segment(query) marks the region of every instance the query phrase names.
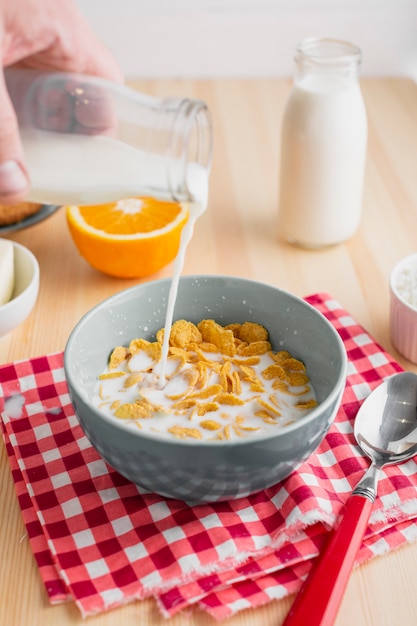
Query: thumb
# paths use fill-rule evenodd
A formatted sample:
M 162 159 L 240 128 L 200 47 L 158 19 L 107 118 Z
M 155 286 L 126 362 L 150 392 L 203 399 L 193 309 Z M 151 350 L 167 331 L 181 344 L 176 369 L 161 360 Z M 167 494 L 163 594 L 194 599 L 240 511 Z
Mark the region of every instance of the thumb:
M 24 164 L 23 151 L 20 140 L 17 120 L 15 112 L 8 93 L 3 72 L 3 67 L 0 70 L 0 203 L 13 203 L 22 200 L 28 192 L 30 184 L 28 175 Z

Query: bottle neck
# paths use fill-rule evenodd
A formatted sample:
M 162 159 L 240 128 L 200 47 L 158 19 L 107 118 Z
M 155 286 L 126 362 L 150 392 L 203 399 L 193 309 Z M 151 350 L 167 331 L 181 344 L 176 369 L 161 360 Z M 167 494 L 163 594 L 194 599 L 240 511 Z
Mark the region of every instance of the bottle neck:
M 308 38 L 301 43 L 296 49 L 294 58 L 295 62 L 295 82 L 310 74 L 339 77 L 347 82 L 357 82 L 359 74 L 362 57 L 360 47 L 345 41 L 335 39 L 315 38 Z
M 173 198 L 178 201 L 187 201 L 205 203 L 207 199 L 207 187 L 212 158 L 212 129 L 210 116 L 206 103 L 197 100 L 169 98 L 164 100 L 165 119 L 171 119 L 166 115 L 167 111 L 172 110 L 172 122 L 169 145 L 166 153 L 168 184 Z

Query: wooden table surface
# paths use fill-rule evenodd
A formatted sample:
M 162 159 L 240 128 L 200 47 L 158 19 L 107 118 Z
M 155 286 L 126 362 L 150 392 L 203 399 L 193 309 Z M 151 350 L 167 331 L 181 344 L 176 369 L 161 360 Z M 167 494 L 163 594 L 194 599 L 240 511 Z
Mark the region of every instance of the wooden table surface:
M 417 371 L 417 367 L 400 357 L 390 342 L 388 325 L 389 311 L 388 279 L 391 269 L 400 258 L 417 250 L 417 86 L 408 79 L 377 79 L 362 80 L 369 121 L 369 141 L 362 225 L 355 236 L 347 243 L 321 251 L 306 251 L 292 247 L 281 240 L 276 225 L 278 188 L 280 126 L 285 103 L 290 87 L 290 80 L 141 81 L 133 84 L 141 91 L 157 95 L 187 95 L 205 100 L 212 111 L 215 143 L 208 210 L 198 223 L 186 258 L 184 274 L 222 273 L 262 280 L 302 296 L 321 291 L 330 292 L 406 369 Z M 41 280 L 39 297 L 34 311 L 21 327 L 0 340 L 0 364 L 62 350 L 73 326 L 85 312 L 100 301 L 138 281 L 113 279 L 95 271 L 80 258 L 69 235 L 63 210 L 43 222 L 8 236 L 33 251 L 40 263 Z M 81 618 L 73 603 L 50 607 L 35 565 L 19 510 L 4 446 L 0 443 L 0 624 L 11 626 L 71 626 L 81 623 Z M 415 626 L 417 622 L 417 547 L 416 543 L 374 560 L 354 570 L 336 622 L 337 626 Z M 153 600 L 134 603 L 88 620 L 91 626 L 125 625 L 160 626 L 167 623 L 160 615 Z M 227 621 L 228 626 L 280 626 L 293 598 L 286 598 L 255 610 L 244 611 Z M 206 614 L 195 611 L 191 619 L 180 614 L 167 622 L 172 626 L 213 626 L 216 622 Z M 157 277 L 172 275 L 169 265 Z

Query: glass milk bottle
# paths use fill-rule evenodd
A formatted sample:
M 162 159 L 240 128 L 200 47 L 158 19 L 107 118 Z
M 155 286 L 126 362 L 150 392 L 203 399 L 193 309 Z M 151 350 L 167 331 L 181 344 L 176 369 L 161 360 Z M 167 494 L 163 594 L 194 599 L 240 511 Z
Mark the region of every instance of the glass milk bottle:
M 205 102 L 186 98 L 158 98 L 145 95 L 119 84 L 95 77 L 61 73 L 51 73 L 20 69 L 10 69 L 5 71 L 7 87 L 17 115 L 26 164 L 31 182 L 31 189 L 27 199 L 34 202 L 56 204 L 99 204 L 134 196 L 149 196 L 161 199 L 182 202 L 204 201 L 207 195 L 208 180 L 212 151 L 212 133 L 209 113 Z
M 361 51 L 357 46 L 343 41 L 329 39 L 309 38 L 297 47 L 295 54 L 295 75 L 293 87 L 285 109 L 282 127 L 279 214 L 279 232 L 287 241 L 305 248 L 319 248 L 345 241 L 353 235 L 360 224 L 367 142 L 367 122 L 366 111 L 359 83 L 359 71 L 361 60 Z

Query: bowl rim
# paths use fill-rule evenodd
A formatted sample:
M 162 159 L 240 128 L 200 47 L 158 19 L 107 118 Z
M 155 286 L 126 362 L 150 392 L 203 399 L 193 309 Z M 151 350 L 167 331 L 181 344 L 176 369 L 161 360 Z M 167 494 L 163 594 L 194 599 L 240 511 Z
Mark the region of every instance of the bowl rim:
M 26 255 L 31 262 L 33 270 L 33 275 L 29 283 L 24 290 L 7 302 L 0 306 L 0 314 L 14 307 L 26 296 L 28 291 L 33 288 L 33 286 L 39 283 L 40 269 L 38 261 L 36 257 L 31 250 L 30 250 L 25 246 L 19 243 L 12 240 L 8 240 L 12 242 L 13 247 L 18 249 Z
M 347 365 L 348 360 L 344 344 L 338 332 L 326 317 L 317 309 L 303 299 L 288 291 L 261 281 L 231 275 L 201 274 L 181 276 L 181 280 L 211 280 L 228 279 L 245 284 L 257 285 L 277 291 L 305 306 L 325 323 L 335 339 L 338 347 L 341 364 L 340 370 L 337 380 L 328 396 L 317 406 L 301 419 L 283 428 L 278 429 L 276 434 L 268 433 L 251 438 L 231 440 L 191 440 L 170 438 L 138 429 L 134 429 L 101 412 L 86 395 L 76 392 L 78 396 L 93 412 L 98 418 L 103 420 L 118 430 L 126 432 L 139 439 L 146 439 L 168 445 L 213 448 L 219 446 L 235 446 L 242 447 L 281 436 L 285 433 L 298 430 L 305 424 L 315 420 L 318 414 L 341 399 L 346 385 Z M 85 322 L 99 310 L 107 306 L 116 299 L 121 298 L 130 293 L 144 289 L 150 285 L 169 285 L 172 278 L 162 278 L 156 280 L 138 284 L 120 291 L 97 304 L 82 316 L 71 332 L 64 349 L 64 372 L 66 380 L 70 379 L 72 388 L 76 390 L 69 365 L 69 349 L 78 331 Z

